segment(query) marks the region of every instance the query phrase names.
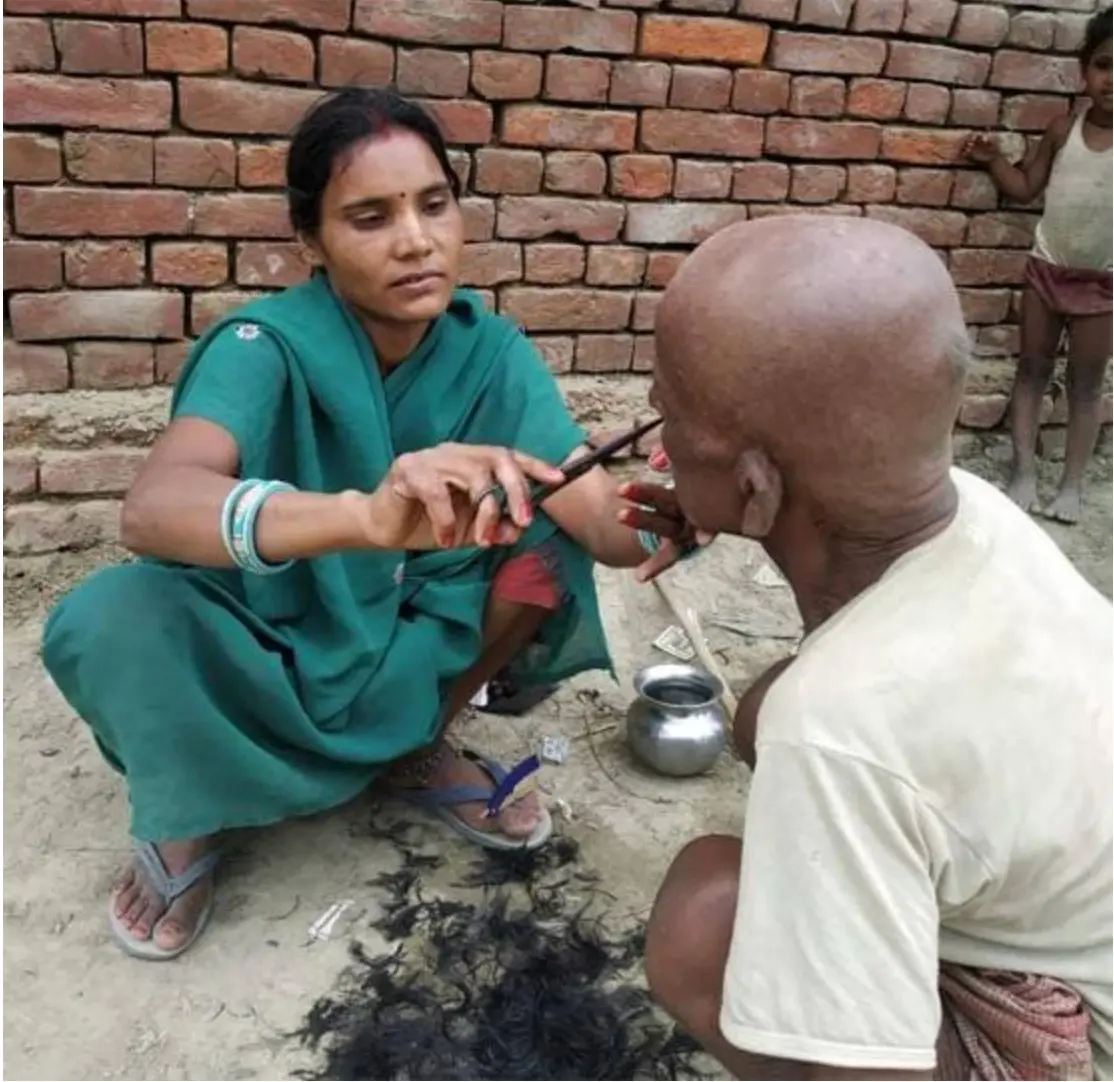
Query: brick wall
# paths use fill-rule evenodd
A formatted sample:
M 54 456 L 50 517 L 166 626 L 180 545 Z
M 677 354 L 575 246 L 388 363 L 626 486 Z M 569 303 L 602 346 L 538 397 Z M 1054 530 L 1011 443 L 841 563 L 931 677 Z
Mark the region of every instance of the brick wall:
M 689 247 L 728 222 L 797 210 L 875 217 L 914 229 L 940 252 L 954 274 L 980 356 L 962 421 L 988 427 L 1002 417 L 1016 337 L 1017 286 L 1035 218 L 1032 211 L 1003 205 L 985 175 L 958 162 L 959 147 L 970 128 L 1001 128 L 1017 147 L 1068 107 L 1078 68 L 1073 53 L 1095 0 L 672 0 L 579 0 L 574 4 L 480 0 L 5 0 L 5 544 L 12 553 L 93 544 L 114 535 L 116 500 L 163 421 L 168 390 L 192 336 L 231 307 L 306 274 L 281 195 L 285 135 L 322 87 L 390 81 L 428 103 L 442 123 L 468 187 L 466 277 L 499 309 L 527 326 L 584 419 L 597 423 L 638 401 L 651 360 L 653 315 L 661 291 Z

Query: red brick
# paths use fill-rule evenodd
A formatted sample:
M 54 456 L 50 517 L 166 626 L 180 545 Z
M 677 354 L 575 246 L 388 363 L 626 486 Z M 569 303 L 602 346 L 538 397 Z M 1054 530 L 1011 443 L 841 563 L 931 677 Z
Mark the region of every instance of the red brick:
M 64 136 L 64 146 L 67 171 L 71 178 L 88 183 L 150 184 L 154 178 L 154 165 L 153 140 L 150 136 L 94 133 L 74 133 Z
M 564 285 L 580 281 L 584 277 L 585 267 L 585 249 L 579 245 L 560 243 L 542 243 L 527 245 L 525 253 L 525 263 L 524 276 L 525 280 L 532 283 L 554 285 Z
M 636 244 L 697 244 L 723 227 L 746 218 L 746 208 L 738 203 L 656 203 L 631 205 L 628 212 L 624 241 Z
M 63 391 L 69 386 L 69 365 L 65 347 L 30 345 L 6 339 L 4 343 L 3 365 L 4 393 L 10 394 Z
M 997 125 L 1001 100 L 1001 95 L 997 92 L 988 90 L 958 89 L 952 92 L 951 110 L 948 120 L 952 125 L 980 128 L 991 128 Z
M 994 5 L 964 3 L 961 7 L 952 35 L 953 39 L 957 44 L 996 48 L 1005 38 L 1009 24 L 1009 16 L 1003 8 Z
M 453 171 L 458 177 L 462 191 L 467 190 L 469 185 L 472 165 L 472 157 L 469 151 L 465 149 L 454 149 L 450 148 L 448 152 L 449 164 Z
M 893 200 L 896 188 L 896 170 L 890 166 L 874 164 L 867 165 L 851 165 L 848 169 L 848 182 L 844 200 L 854 203 L 887 203 Z
M 5 132 L 3 144 L 4 182 L 11 183 L 51 182 L 60 179 L 62 172 L 60 146 L 57 139 L 31 132 Z
M 1005 320 L 1008 314 L 1010 305 L 1010 291 L 1005 289 L 962 289 L 958 291 L 965 321 L 969 324 L 996 324 Z
M 739 0 L 738 11 L 741 15 L 774 21 L 791 22 L 795 20 L 798 0 Z
M 674 67 L 669 103 L 673 108 L 710 110 L 719 110 L 727 107 L 732 94 L 733 76 L 730 70 L 723 68 L 684 65 Z
M 640 373 L 652 373 L 656 359 L 654 335 L 637 335 L 635 338 L 634 351 L 632 363 L 632 371 Z
M 894 33 L 900 29 L 904 14 L 904 0 L 858 0 L 853 6 L 853 14 L 851 28 L 855 33 Z
M 38 461 L 36 453 L 5 452 L 3 458 L 3 491 L 5 497 L 27 496 L 32 494 L 38 489 Z
M 213 287 L 223 284 L 228 278 L 228 251 L 225 244 L 217 242 L 157 242 L 153 244 L 151 253 L 152 279 L 156 284 L 201 287 Z
M 171 18 L 181 15 L 181 0 L 5 0 L 4 9 L 7 14 L 37 14 L 74 15 L 89 17 L 104 16 L 129 18 L 138 17 Z
M 742 163 L 734 167 L 732 198 L 736 200 L 749 201 L 780 201 L 788 198 L 790 178 L 790 168 L 783 163 L 762 161 Z
M 1052 121 L 1067 114 L 1070 106 L 1068 100 L 1062 97 L 1034 94 L 1020 94 L 1006 98 L 1002 106 L 1001 117 L 1002 125 L 1007 128 L 1024 131 L 1045 131 Z
M 828 117 L 840 116 L 844 113 L 846 94 L 846 86 L 843 80 L 833 77 L 805 75 L 793 78 L 791 88 L 789 111 L 797 115 Z
M 320 64 L 319 79 L 322 86 L 331 88 L 349 85 L 362 85 L 381 86 L 389 84 L 394 80 L 394 50 L 386 44 L 346 37 L 322 36 L 319 43 Z
M 602 156 L 594 153 L 575 151 L 556 151 L 546 155 L 544 184 L 547 190 L 569 194 L 598 195 L 604 191 L 607 178 L 607 164 Z
M 623 223 L 625 211 L 621 205 L 609 202 L 559 197 L 527 197 L 507 196 L 499 200 L 498 217 L 498 235 L 507 239 L 538 239 L 556 234 L 574 235 L 583 242 L 601 243 L 616 240 Z
M 44 452 L 39 469 L 40 490 L 46 494 L 83 495 L 106 493 L 122 494 L 128 489 L 147 453 L 144 448 L 108 448 L 68 452 Z
M 787 109 L 790 95 L 790 77 L 787 73 L 772 71 L 752 71 L 740 70 L 735 75 L 731 105 L 735 111 L 755 115 L 766 115 L 780 112 Z
M 494 200 L 474 197 L 462 199 L 460 203 L 464 227 L 464 241 L 470 242 L 491 240 L 494 236 L 496 216 Z
M 635 286 L 641 283 L 647 267 L 647 256 L 643 249 L 615 246 L 594 246 L 589 249 L 585 279 L 587 285 L 612 286 Z
M 540 192 L 544 163 L 541 152 L 498 148 L 482 148 L 476 152 L 475 189 L 480 192 L 528 195 Z
M 532 99 L 540 93 L 544 67 L 542 58 L 536 55 L 478 51 L 473 54 L 471 79 L 473 88 L 480 96 L 493 100 L 515 100 Z
M 143 34 L 140 24 L 59 20 L 53 25 L 63 72 L 79 74 L 86 73 L 129 75 L 142 74 L 144 67 Z
M 846 187 L 846 170 L 843 166 L 821 165 L 793 165 L 791 172 L 790 198 L 796 202 L 809 203 L 825 203 L 835 201 Z
M 65 275 L 68 285 L 84 288 L 135 286 L 143 283 L 146 270 L 146 258 L 143 241 L 82 241 L 68 245 L 65 251 Z
M 817 26 L 833 29 L 845 29 L 848 25 L 854 0 L 801 0 L 800 6 L 796 21 L 798 25 Z
M 607 101 L 610 79 L 610 62 L 604 58 L 580 57 L 557 54 L 549 57 L 546 62 L 545 97 L 550 100 L 577 102 L 589 102 L 602 103 Z
M 241 144 L 238 149 L 238 181 L 240 186 L 249 188 L 270 187 L 280 187 L 284 185 L 288 146 L 286 141 L 256 144 Z
M 647 266 L 646 279 L 646 285 L 659 288 L 663 288 L 668 285 L 686 257 L 686 253 L 681 252 L 659 251 L 650 253 Z M 748 163 L 741 168 L 751 168 Z
M 504 4 L 502 43 L 504 48 L 514 50 L 569 51 L 627 55 L 634 52 L 638 17 L 633 12 L 596 10 L 581 8 L 534 7 Z
M 1056 32 L 1057 16 L 1043 12 L 1024 11 L 1015 13 L 1011 16 L 1009 30 L 1007 36 L 1007 44 L 1023 49 L 1048 50 L 1052 48 Z
M 1079 67 L 1076 58 L 1041 55 L 1007 50 L 1002 50 L 995 54 L 989 85 L 1000 88 L 1065 93 L 1075 93 L 1079 85 Z
M 468 93 L 470 66 L 468 53 L 431 48 L 399 49 L 397 60 L 397 87 L 403 94 L 425 94 L 441 97 L 461 97 Z
M 630 113 L 604 110 L 592 110 L 530 105 L 510 105 L 504 112 L 502 137 L 504 142 L 521 145 L 604 151 L 624 151 L 634 148 L 636 117 Z
M 1025 251 L 985 249 L 959 249 L 951 253 L 949 266 L 953 279 L 957 285 L 1013 285 L 1022 282 L 1027 255 Z
M 178 375 L 188 358 L 193 343 L 189 341 L 158 343 L 155 347 L 155 382 L 160 383 L 172 383 L 176 381 Z
M 736 0 L 670 0 L 670 9 L 677 11 L 683 11 L 713 13 L 730 13 L 736 8 Z M 616 4 L 612 6 L 639 6 L 636 4 Z M 655 2 L 645 5 L 651 7 L 657 6 Z
M 896 198 L 897 203 L 929 207 L 944 207 L 949 203 L 953 181 L 952 170 L 936 169 L 908 168 L 899 171 Z
M 732 184 L 733 166 L 727 162 L 712 162 L 681 159 L 676 162 L 676 172 L 673 193 L 678 199 L 706 199 L 723 200 L 729 197 Z
M 26 341 L 62 340 L 79 337 L 142 339 L 180 337 L 183 330 L 183 299 L 181 293 L 149 290 L 82 290 L 32 294 L 15 294 L 10 301 L 11 326 L 16 338 Z
M 223 290 L 215 292 L 194 292 L 191 297 L 190 316 L 190 333 L 197 336 L 233 311 L 254 300 L 268 294 L 260 292 Z
M 1004 420 L 1010 398 L 1004 394 L 981 395 L 969 394 L 964 396 L 961 406 L 958 421 L 963 427 L 979 429 L 991 429 L 996 427 Z
M 894 80 L 876 79 L 854 79 L 851 83 L 846 110 L 850 116 L 881 120 L 890 120 L 899 117 L 903 108 L 907 91 L 906 84 Z
M 628 334 L 582 334 L 577 338 L 574 370 L 579 372 L 598 373 L 618 372 L 629 371 L 632 362 L 634 338 Z
M 613 105 L 664 106 L 667 102 L 671 78 L 670 65 L 656 61 L 640 61 L 618 60 L 613 63 L 610 88 L 610 100 Z
M 564 374 L 572 371 L 575 343 L 573 337 L 563 336 L 534 336 L 531 340 L 549 371 L 554 374 Z
M 312 269 L 312 263 L 307 249 L 299 242 L 248 242 L 237 243 L 235 273 L 237 284 L 242 286 L 284 288 L 300 283 L 308 278 Z
M 904 107 L 904 118 L 918 123 L 933 124 L 942 124 L 947 121 L 951 102 L 951 92 L 945 87 L 930 84 L 914 83 L 909 86 Z
M 228 65 L 229 52 L 228 31 L 222 27 L 197 23 L 156 22 L 146 24 L 146 65 L 149 71 L 199 74 L 224 71 Z
M 4 520 L 5 529 L 4 549 L 7 554 L 22 555 L 93 548 L 118 541 L 119 501 L 108 499 L 86 499 L 78 502 L 48 503 L 43 502 L 15 503 L 5 511 Z
M 963 160 L 962 150 L 967 134 L 962 130 L 938 129 L 920 129 L 888 127 L 883 130 L 880 158 L 901 163 L 930 165 L 941 164 L 955 165 Z
M 498 45 L 502 31 L 502 5 L 495 0 L 438 0 L 434 3 L 415 4 L 410 0 L 356 0 L 353 28 L 371 36 L 413 42 L 453 46 Z
M 1075 14 L 1061 13 L 1058 18 L 1055 32 L 1054 47 L 1057 51 L 1066 52 L 1077 54 L 1084 41 L 1089 16 L 1085 14 Z
M 183 127 L 196 131 L 230 134 L 270 135 L 288 135 L 311 105 L 319 99 L 320 91 L 310 89 L 243 82 L 230 79 L 209 79 L 184 76 L 179 79 L 179 115 Z
M 78 389 L 118 389 L 150 385 L 154 380 L 154 350 L 151 343 L 116 341 L 103 342 L 79 342 L 74 345 L 72 358 L 73 386 Z M 56 488 L 52 486 L 45 491 L 84 491 L 88 490 Z M 137 451 L 141 458 L 146 451 Z M 56 470 L 55 477 L 62 476 Z
M 669 194 L 671 190 L 673 177 L 673 161 L 668 155 L 631 154 L 616 156 L 611 163 L 611 174 L 610 191 L 612 195 L 635 199 L 656 199 Z
M 773 38 L 772 66 L 785 71 L 843 74 L 875 75 L 880 73 L 885 63 L 887 46 L 882 40 L 849 36 L 808 34 L 785 30 L 777 30 Z
M 195 138 L 183 136 L 168 136 L 157 140 L 155 144 L 155 180 L 157 184 L 189 188 L 229 188 L 235 186 L 236 172 L 236 146 L 231 140 Z
M 193 233 L 202 236 L 215 236 L 285 238 L 293 235 L 285 198 L 279 194 L 239 193 L 200 196 L 196 201 Z
M 351 0 L 188 0 L 187 7 L 189 18 L 241 23 L 286 23 L 313 30 L 342 31 L 349 29 Z
M 778 216 L 797 215 L 802 214 L 833 217 L 862 217 L 863 207 L 840 202 L 841 203 L 807 204 L 755 204 L 750 209 L 750 218 L 757 220 Z
M 998 202 L 997 188 L 987 173 L 981 170 L 964 170 L 955 172 L 951 201 L 952 205 L 969 209 L 987 209 L 996 207 Z
M 15 188 L 15 227 L 23 234 L 75 237 L 80 236 L 144 236 L 148 234 L 185 234 L 189 228 L 189 198 L 185 193 L 164 191 L 63 188 L 33 189 Z
M 525 286 L 510 286 L 503 290 L 501 312 L 523 325 L 527 331 L 617 331 L 627 328 L 631 307 L 631 295 L 622 292 L 581 288 L 540 288 Z
M 493 132 L 493 112 L 488 104 L 473 100 L 451 99 L 416 99 L 434 117 L 448 144 L 482 145 L 491 141 Z
M 871 205 L 865 209 L 866 217 L 890 223 L 904 228 L 918 236 L 928 244 L 936 248 L 950 248 L 963 243 L 966 221 L 965 215 L 956 211 L 920 208 Z
M 483 242 L 465 245 L 460 274 L 462 284 L 475 287 L 492 287 L 506 282 L 522 280 L 523 274 L 522 245 L 504 242 Z
M 762 63 L 770 33 L 767 25 L 726 18 L 651 14 L 644 18 L 639 49 L 640 55 L 671 60 L 709 61 L 734 65 L 758 66 Z
M 56 75 L 13 74 L 5 76 L 4 89 L 5 125 L 74 128 L 106 128 L 129 131 L 162 131 L 170 128 L 173 100 L 171 85 L 167 81 L 134 79 L 88 78 Z
M 906 0 L 906 12 L 902 30 L 904 34 L 922 37 L 947 38 L 955 21 L 959 5 L 955 0 Z
M 53 71 L 56 66 L 55 48 L 49 23 L 44 19 L 8 18 L 3 19 L 3 51 L 4 71 Z
M 233 31 L 232 42 L 233 67 L 238 74 L 281 81 L 308 82 L 314 79 L 315 55 L 312 42 L 304 35 L 286 31 L 237 26 Z
M 50 242 L 11 240 L 4 244 L 3 277 L 5 291 L 18 290 L 44 290 L 57 288 L 62 282 L 61 245 Z
M 727 113 L 703 113 L 692 111 L 647 109 L 642 114 L 641 139 L 643 147 L 648 150 L 674 154 L 687 153 L 742 158 L 756 157 L 761 154 L 763 122 L 757 118 Z
M 978 330 L 978 352 L 982 355 L 994 355 L 1015 356 L 1019 350 L 1019 327 L 1004 325 L 993 327 L 983 327 Z M 1059 414 L 1058 423 L 1062 424 L 1066 419 L 1066 408 L 1061 407 L 1059 403 L 1053 404 L 1046 399 L 1042 411 L 1042 422 L 1056 419 Z
M 971 216 L 966 237 L 966 243 L 973 247 L 1016 248 L 1028 248 L 1032 245 L 1034 230 L 1040 215 L 1019 212 L 998 212 Z
M 945 46 L 921 43 L 896 41 L 891 44 L 889 61 L 886 67 L 886 76 L 902 79 L 915 79 L 966 86 L 982 86 L 986 81 L 991 62 L 990 55 L 956 49 Z
M 819 159 L 872 159 L 877 156 L 882 130 L 876 125 L 864 123 L 776 118 L 772 118 L 767 125 L 766 151 L 788 157 Z

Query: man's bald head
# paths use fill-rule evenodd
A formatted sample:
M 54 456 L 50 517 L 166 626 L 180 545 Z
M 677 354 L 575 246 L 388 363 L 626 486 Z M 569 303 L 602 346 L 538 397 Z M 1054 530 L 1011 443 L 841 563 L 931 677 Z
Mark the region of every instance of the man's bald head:
M 667 450 L 674 461 L 678 494 L 699 525 L 722 530 L 732 528 L 695 509 L 726 500 L 729 478 L 744 453 L 758 452 L 772 463 L 788 497 L 813 504 L 821 514 L 854 520 L 902 501 L 948 472 L 951 459 L 951 433 L 960 400 L 968 341 L 958 298 L 947 271 L 933 250 L 907 231 L 874 220 L 787 215 L 729 227 L 708 240 L 687 259 L 666 292 L 657 314 L 655 395 L 666 418 Z

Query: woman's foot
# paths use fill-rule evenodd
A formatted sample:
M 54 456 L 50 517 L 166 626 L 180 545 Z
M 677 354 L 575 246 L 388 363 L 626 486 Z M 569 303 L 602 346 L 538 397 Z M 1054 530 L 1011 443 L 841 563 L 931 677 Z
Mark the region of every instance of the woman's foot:
M 175 951 L 188 941 L 194 932 L 212 895 L 213 885 L 212 873 L 205 875 L 168 905 L 151 883 L 138 857 L 134 859 L 122 874 L 113 891 L 113 910 L 120 923 L 137 942 L 150 941 L 163 951 Z M 167 872 L 172 876 L 180 876 L 213 846 L 212 839 L 202 838 L 197 840 L 163 842 L 158 844 L 157 849 Z
M 1023 511 L 1030 512 L 1038 510 L 1038 503 L 1037 480 L 1034 473 L 1016 471 L 1013 475 L 1007 488 L 1007 494 Z
M 1042 509 L 1042 514 L 1047 518 L 1066 524 L 1074 524 L 1078 522 L 1081 516 L 1082 506 L 1081 488 L 1074 486 L 1061 488 L 1052 502 Z

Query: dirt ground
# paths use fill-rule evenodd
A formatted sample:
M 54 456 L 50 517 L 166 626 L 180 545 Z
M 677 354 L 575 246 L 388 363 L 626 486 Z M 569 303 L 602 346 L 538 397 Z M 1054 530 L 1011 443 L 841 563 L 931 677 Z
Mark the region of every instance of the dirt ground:
M 215 921 L 196 948 L 171 966 L 133 962 L 112 945 L 104 912 L 111 879 L 126 854 L 126 798 L 119 781 L 103 765 L 84 729 L 51 685 L 36 657 L 42 617 L 52 600 L 110 552 L 8 561 L 5 570 L 4 1075 L 21 1079 L 284 1079 L 309 1060 L 288 1037 L 317 996 L 329 990 L 346 961 L 347 943 L 356 936 L 374 950 L 378 937 L 367 926 L 378 905 L 365 882 L 395 856 L 366 836 L 370 797 L 332 813 L 237 838 L 222 870 Z M 545 783 L 553 801 L 564 801 L 573 817 L 558 816 L 559 828 L 580 840 L 584 862 L 600 871 L 620 913 L 643 915 L 672 856 L 690 837 L 706 832 L 740 830 L 748 774 L 727 754 L 706 778 L 673 782 L 651 776 L 632 764 L 623 743 L 622 724 L 632 671 L 660 655 L 651 640 L 674 621 L 652 588 L 638 587 L 620 574 L 602 571 L 599 585 L 620 683 L 595 674 L 578 680 L 527 718 L 509 724 L 482 717 L 463 722 L 459 737 L 509 758 L 535 748 L 544 734 L 566 734 L 572 749 L 564 765 L 546 767 Z M 717 613 L 740 620 L 755 632 L 745 637 L 710 627 L 709 636 L 737 690 L 791 647 L 799 626 L 790 595 L 756 545 L 726 541 L 674 575 L 677 591 L 706 617 Z M 1085 521 L 1073 529 L 1049 525 L 1050 531 L 1095 586 L 1111 595 L 1111 454 L 1108 434 L 1091 474 Z M 1001 479 L 1007 451 L 999 437 L 962 437 L 962 463 L 984 476 Z M 330 905 L 345 898 L 354 902 L 329 941 L 311 941 L 307 929 Z M 446 833 L 446 851 L 465 860 L 471 855 L 463 843 Z M 1045 463 L 1049 485 L 1059 464 Z

